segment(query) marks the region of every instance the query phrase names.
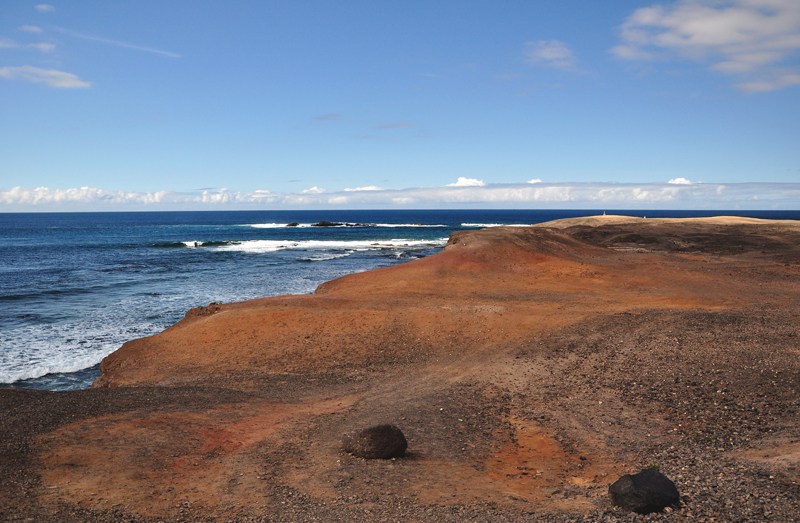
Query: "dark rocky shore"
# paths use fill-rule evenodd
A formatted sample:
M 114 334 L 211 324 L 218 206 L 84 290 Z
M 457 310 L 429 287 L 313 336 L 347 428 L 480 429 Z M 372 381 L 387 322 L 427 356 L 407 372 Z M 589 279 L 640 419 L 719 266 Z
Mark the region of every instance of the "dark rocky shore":
M 518 279 L 534 278 L 523 266 L 494 273 L 483 288 L 471 287 L 488 273 L 466 270 L 487 251 L 480 246 L 453 265 L 444 257 L 411 267 L 444 271 L 448 286 L 429 296 L 430 308 L 419 308 L 420 295 L 390 303 L 395 319 L 415 318 L 413 333 L 396 322 L 375 331 L 367 320 L 353 327 L 371 333 L 370 356 L 328 364 L 325 341 L 321 330 L 298 331 L 296 342 L 315 361 L 289 362 L 277 354 L 266 367 L 253 352 L 224 354 L 242 365 L 199 367 L 163 357 L 168 372 L 125 374 L 125 366 L 109 366 L 121 382 L 135 377 L 138 383 L 64 393 L 0 388 L 0 521 L 489 521 L 800 521 L 800 228 L 765 224 L 718 225 L 692 224 L 618 223 L 508 240 L 535 246 L 528 262 L 539 280 L 527 288 Z M 661 513 L 642 516 L 610 506 L 607 486 L 623 474 L 654 467 L 676 483 L 682 502 Z M 341 434 L 377 422 L 397 424 L 408 438 L 408 452 L 395 460 L 364 460 L 341 451 Z M 251 309 L 223 306 L 209 315 L 193 315 L 163 334 L 187 336 L 208 325 L 228 325 L 228 339 L 250 339 Z M 358 277 L 329 285 L 326 296 L 365 292 Z M 132 367 L 148 368 L 144 345 L 134 345 L 124 360 Z M 492 242 L 493 264 L 524 263 L 516 251 L 509 258 Z M 448 252 L 484 241 L 479 234 L 455 237 Z M 328 329 L 354 321 L 335 307 L 337 324 L 320 312 L 320 324 Z M 413 272 L 384 271 L 391 284 L 412 279 Z M 277 319 L 295 330 L 309 327 L 285 313 Z M 176 369 L 191 380 L 163 381 Z M 274 299 L 254 306 L 292 307 Z M 459 283 L 468 288 L 456 296 L 447 292 Z M 383 302 L 398 292 L 393 288 L 378 297 Z M 441 306 L 457 310 L 442 320 Z M 389 337 L 403 341 L 403 346 L 388 346 Z M 158 338 L 145 346 L 162 351 Z M 424 330 L 428 315 L 434 328 Z M 374 290 L 379 280 L 366 280 Z

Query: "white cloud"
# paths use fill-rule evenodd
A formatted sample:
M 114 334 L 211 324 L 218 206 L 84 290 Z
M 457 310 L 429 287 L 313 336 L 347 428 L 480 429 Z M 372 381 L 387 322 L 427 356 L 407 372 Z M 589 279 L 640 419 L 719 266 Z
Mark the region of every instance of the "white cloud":
M 319 194 L 324 193 L 327 191 L 324 189 L 318 188 L 317 186 L 313 186 L 312 188 L 301 191 L 302 194 Z
M 742 83 L 733 86 L 749 94 L 762 92 L 766 92 L 794 85 L 800 84 L 800 74 L 780 74 L 771 78 L 757 81 Z
M 683 177 L 678 178 L 671 179 L 667 182 L 670 184 L 681 185 L 691 185 L 693 182 Z
M 391 203 L 395 204 L 400 206 L 411 205 L 414 203 L 414 199 L 409 197 L 393 197 L 395 198 L 391 198 Z
M 29 44 L 25 47 L 37 49 L 40 51 L 45 53 L 53 51 L 57 47 L 53 44 L 47 43 L 38 43 L 34 44 Z
M 225 188 L 223 188 L 218 191 L 214 192 L 206 190 L 202 192 L 202 194 L 194 197 L 192 201 L 207 204 L 227 204 L 237 202 L 239 193 L 232 193 Z
M 351 202 L 350 198 L 346 196 L 332 196 L 327 199 L 326 203 L 330 205 L 346 205 Z
M 474 179 L 463 177 L 459 177 L 457 182 L 451 184 L 447 184 L 448 187 L 461 187 L 482 186 L 487 185 L 481 180 Z
M 640 49 L 634 45 L 617 45 L 612 48 L 611 52 L 624 59 L 637 60 L 635 59 L 647 60 L 652 59 L 653 55 Z
M 19 30 L 27 32 L 36 33 L 42 33 L 43 31 L 40 27 L 36 26 L 24 25 L 20 27 L 19 26 Z
M 9 79 L 15 79 L 19 78 L 36 83 L 44 83 L 52 87 L 59 88 L 87 88 L 91 87 L 91 83 L 82 80 L 74 74 L 50 69 L 43 69 L 31 66 L 22 66 L 20 67 L 8 67 L 0 68 L 0 76 Z
M 166 191 L 142 193 L 121 191 L 115 192 L 104 191 L 100 189 L 87 187 L 75 188 L 62 190 L 58 189 L 53 190 L 43 187 L 33 189 L 16 187 L 8 191 L 0 192 L 0 204 L 25 204 L 33 206 L 68 203 L 73 204 L 99 203 L 110 204 L 149 204 L 160 203 L 167 193 Z
M 49 43 L 35 43 L 26 45 L 23 47 L 36 49 L 40 51 L 45 53 L 53 51 L 56 47 L 56 45 Z M 18 48 L 21 46 L 12 40 L 7 38 L 0 38 L 0 49 L 7 48 Z
M 564 43 L 557 40 L 541 41 L 535 42 L 526 42 L 526 49 L 523 54 L 527 57 L 529 62 L 563 70 L 576 70 L 576 66 L 577 60 L 572 52 Z
M 345 188 L 344 191 L 347 192 L 371 191 L 379 191 L 383 190 L 383 189 L 377 186 L 364 186 L 366 187 L 349 188 Z
M 35 9 L 40 12 L 45 13 L 49 12 L 53 12 L 55 11 L 55 7 L 51 5 L 45 4 L 40 4 L 35 6 Z
M 532 179 L 526 182 L 529 184 L 533 184 L 542 183 L 542 180 L 537 178 L 538 179 Z
M 711 69 L 726 74 L 750 76 L 753 81 L 736 85 L 745 92 L 762 92 L 797 84 L 795 71 L 781 74 L 775 70 L 783 61 L 800 51 L 800 3 L 796 0 L 682 0 L 674 3 L 637 9 L 621 27 L 622 43 L 610 50 L 620 58 L 634 60 L 675 57 L 710 63 Z
M 158 54 L 173 58 L 181 58 L 182 55 L 173 52 L 161 50 L 144 46 L 135 45 L 130 43 L 117 41 L 80 33 L 62 28 L 55 28 L 62 33 L 74 37 L 87 40 L 99 42 L 124 48 Z
M 394 207 L 427 208 L 476 207 L 495 208 L 674 209 L 757 209 L 774 208 L 797 209 L 800 201 L 800 183 L 761 183 L 715 184 L 694 182 L 690 184 L 674 183 L 619 184 L 615 183 L 539 183 L 495 184 L 479 186 L 450 186 L 352 192 L 309 192 L 280 194 L 264 190 L 242 192 L 225 189 L 182 193 L 161 190 L 153 192 L 111 191 L 87 187 L 67 189 L 31 188 L 16 187 L 7 191 L 0 190 L 0 212 L 61 210 L 196 209 L 309 208 L 371 208 Z

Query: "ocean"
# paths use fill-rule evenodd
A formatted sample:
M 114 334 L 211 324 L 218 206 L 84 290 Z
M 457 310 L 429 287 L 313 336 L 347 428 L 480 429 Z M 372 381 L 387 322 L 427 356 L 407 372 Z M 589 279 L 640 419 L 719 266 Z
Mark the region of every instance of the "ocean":
M 385 210 L 377 211 L 238 211 L 95 213 L 0 213 L 0 385 L 50 390 L 87 389 L 99 375 L 99 361 L 129 340 L 155 334 L 176 322 L 192 307 L 279 295 L 312 293 L 320 283 L 348 274 L 388 266 L 431 255 L 442 249 L 452 231 L 496 225 L 526 225 L 563 218 L 603 214 L 596 210 Z M 775 219 L 800 219 L 800 211 L 636 211 L 612 211 L 616 214 L 656 217 L 679 217 L 733 215 Z

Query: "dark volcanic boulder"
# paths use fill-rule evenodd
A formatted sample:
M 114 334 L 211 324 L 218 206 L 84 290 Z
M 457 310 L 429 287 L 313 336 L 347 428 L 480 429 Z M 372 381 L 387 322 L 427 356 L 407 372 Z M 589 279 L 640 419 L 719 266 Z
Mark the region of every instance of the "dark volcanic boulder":
M 609 494 L 612 504 L 627 510 L 643 514 L 662 511 L 665 507 L 679 502 L 679 494 L 675 485 L 672 481 L 655 469 L 645 469 L 634 475 L 624 475 L 609 487 Z
M 343 450 L 355 456 L 370 459 L 386 459 L 403 456 L 407 448 L 407 442 L 402 432 L 398 427 L 388 424 L 383 424 L 347 433 L 343 436 L 342 445 Z
M 287 224 L 286 223 L 286 227 L 298 227 L 299 225 L 299 223 L 297 222 L 292 222 Z

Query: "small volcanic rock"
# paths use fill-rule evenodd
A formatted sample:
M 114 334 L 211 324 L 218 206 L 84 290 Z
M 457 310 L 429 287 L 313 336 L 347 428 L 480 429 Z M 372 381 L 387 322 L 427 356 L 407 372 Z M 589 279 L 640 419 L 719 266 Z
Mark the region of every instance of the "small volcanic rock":
M 641 514 L 647 514 L 661 511 L 668 506 L 676 503 L 680 500 L 678 491 L 674 483 L 668 478 L 656 470 L 652 469 L 645 469 L 634 475 L 626 474 L 619 479 L 609 487 L 609 493 L 612 504 L 621 508 Z
M 383 424 L 359 430 L 351 431 L 343 436 L 342 443 L 343 450 L 355 456 L 370 459 L 386 459 L 403 456 L 407 448 L 407 441 L 401 430 L 396 426 L 388 424 Z
M 193 308 L 186 312 L 185 318 L 189 318 L 201 316 L 206 316 L 214 314 L 220 310 L 221 310 L 221 304 L 214 302 L 205 307 L 201 306 Z

